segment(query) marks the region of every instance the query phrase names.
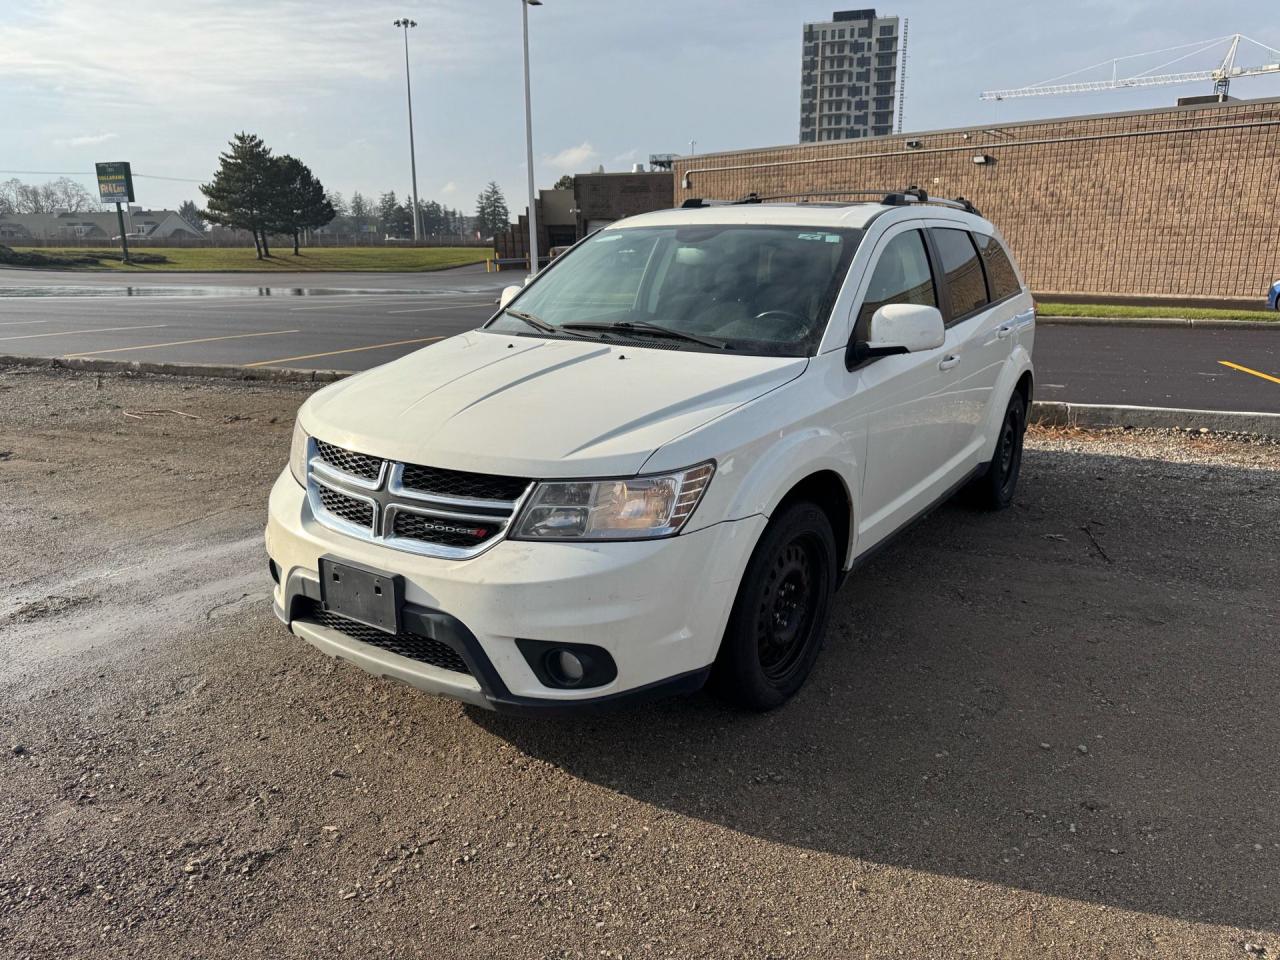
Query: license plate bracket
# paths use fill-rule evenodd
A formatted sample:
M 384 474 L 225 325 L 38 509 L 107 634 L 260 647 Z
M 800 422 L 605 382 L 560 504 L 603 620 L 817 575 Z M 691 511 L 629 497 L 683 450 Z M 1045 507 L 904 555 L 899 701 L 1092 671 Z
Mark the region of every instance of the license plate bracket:
M 345 617 L 390 634 L 400 633 L 404 588 L 403 577 L 348 562 L 337 561 L 328 557 L 321 557 L 319 563 L 322 606 L 326 611 Z

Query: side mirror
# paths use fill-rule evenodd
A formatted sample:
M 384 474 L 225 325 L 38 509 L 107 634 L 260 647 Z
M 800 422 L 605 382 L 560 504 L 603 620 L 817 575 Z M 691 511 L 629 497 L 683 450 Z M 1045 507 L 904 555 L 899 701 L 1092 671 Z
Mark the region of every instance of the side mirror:
M 503 309 L 524 289 L 518 285 L 511 285 L 504 288 L 501 293 L 498 301 L 499 309 Z
M 942 346 L 945 341 L 945 325 L 940 311 L 935 307 L 922 305 L 897 303 L 884 305 L 877 309 L 871 319 L 868 339 L 864 341 L 850 341 L 845 362 L 851 368 L 869 358 L 931 350 Z

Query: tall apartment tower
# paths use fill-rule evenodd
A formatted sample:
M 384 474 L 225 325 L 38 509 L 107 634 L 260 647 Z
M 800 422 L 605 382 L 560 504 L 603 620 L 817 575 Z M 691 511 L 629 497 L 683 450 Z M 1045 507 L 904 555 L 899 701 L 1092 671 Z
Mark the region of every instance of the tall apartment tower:
M 834 12 L 830 21 L 806 23 L 803 29 L 800 142 L 815 142 L 841 140 L 892 134 L 894 127 L 899 64 L 900 23 L 898 16 L 879 17 L 873 8 Z

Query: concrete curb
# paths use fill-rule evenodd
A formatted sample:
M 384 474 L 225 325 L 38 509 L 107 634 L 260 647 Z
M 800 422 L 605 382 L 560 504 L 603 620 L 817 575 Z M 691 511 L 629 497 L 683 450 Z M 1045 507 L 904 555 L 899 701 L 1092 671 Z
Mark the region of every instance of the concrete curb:
M 1126 427 L 1172 429 L 1203 429 L 1217 433 L 1250 434 L 1280 439 L 1280 413 L 1220 411 L 1116 405 L 1081 404 L 1058 402 L 1034 402 L 1029 420 L 1040 425 L 1090 427 Z
M 310 383 L 329 383 L 351 375 L 350 371 L 328 370 L 300 370 L 281 368 L 191 364 L 170 362 L 149 362 L 76 358 L 48 358 L 12 355 L 0 355 L 0 366 L 14 366 L 49 369 L 66 369 L 82 371 L 215 378 L 255 381 Z
M 1280 322 L 1252 320 L 1206 319 L 1194 319 L 1173 317 L 1121 318 L 1037 315 L 1037 322 L 1050 325 L 1081 326 L 1160 327 L 1186 327 L 1212 329 L 1252 330 L 1271 329 L 1280 331 Z

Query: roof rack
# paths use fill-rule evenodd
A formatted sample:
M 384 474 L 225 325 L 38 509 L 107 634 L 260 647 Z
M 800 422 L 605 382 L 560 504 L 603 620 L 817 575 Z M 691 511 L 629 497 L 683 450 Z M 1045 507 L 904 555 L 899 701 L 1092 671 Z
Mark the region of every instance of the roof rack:
M 961 196 L 951 199 L 932 197 L 923 189 L 913 185 L 905 190 L 898 193 L 887 194 L 882 202 L 887 205 L 905 205 L 915 203 L 924 203 L 941 205 L 963 210 L 977 216 L 982 216 L 972 202 Z
M 879 202 L 885 205 L 896 206 L 918 203 L 936 204 L 963 210 L 978 216 L 982 216 L 972 202 L 961 196 L 951 199 L 930 196 L 923 188 L 913 185 L 903 190 L 842 190 L 783 194 L 763 196 L 753 192 L 737 200 L 719 200 L 699 198 L 688 198 L 681 204 L 682 208 L 695 208 L 730 205 L 757 204 L 771 201 L 792 199 L 805 201 L 816 198 L 859 196 L 880 198 Z
M 681 203 L 681 208 L 697 208 L 732 205 L 738 201 L 727 200 L 696 198 L 688 198 Z

